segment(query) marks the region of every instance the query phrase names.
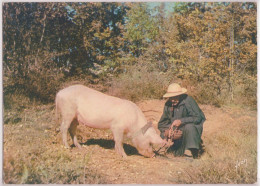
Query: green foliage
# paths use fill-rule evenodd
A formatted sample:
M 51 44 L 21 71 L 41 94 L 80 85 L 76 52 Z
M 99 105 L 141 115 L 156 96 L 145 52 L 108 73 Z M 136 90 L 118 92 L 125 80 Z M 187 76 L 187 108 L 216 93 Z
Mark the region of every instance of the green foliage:
M 178 13 L 173 13 L 169 20 L 165 34 L 169 40 L 166 40 L 166 50 L 170 60 L 174 67 L 173 73 L 180 78 L 186 81 L 190 81 L 190 85 L 197 85 L 204 88 L 199 94 L 206 100 L 210 102 L 210 97 L 218 99 L 222 97 L 229 101 L 234 101 L 237 95 L 239 100 L 241 95 L 234 91 L 236 86 L 241 86 L 240 82 L 243 80 L 238 75 L 245 72 L 246 65 L 252 70 L 256 70 L 256 43 L 253 42 L 256 35 L 255 30 L 255 24 L 246 24 L 256 22 L 256 14 L 255 4 L 251 4 L 251 8 L 246 7 L 244 3 L 216 4 L 209 4 L 205 3 L 197 4 L 182 4 L 176 7 Z M 246 73 L 250 73 L 251 78 L 256 77 L 256 73 L 251 73 L 249 69 Z M 256 91 L 251 89 L 253 95 Z M 247 57 L 243 56 L 247 53 Z M 245 25 L 244 29 L 241 28 Z
M 127 11 L 127 19 L 125 27 L 124 39 L 126 39 L 128 43 L 127 45 L 128 49 L 129 52 L 135 56 L 138 57 L 143 54 L 146 50 L 149 44 L 153 43 L 154 40 L 158 33 L 158 27 L 157 27 L 148 10 L 147 5 L 146 3 L 131 3 L 130 6 L 131 9 Z
M 123 76 L 139 66 L 153 67 L 155 75 L 150 76 L 158 79 L 152 81 L 165 78 L 164 74 L 172 78 L 164 80 L 168 82 L 177 79 L 185 83 L 187 88 L 200 87 L 191 93 L 197 98 L 199 102 L 213 104 L 221 106 L 225 102 L 235 103 L 239 100 L 250 100 L 245 104 L 256 105 L 256 84 L 257 66 L 256 57 L 257 53 L 256 30 L 256 3 L 175 3 L 166 5 L 173 5 L 174 12 L 165 13 L 166 8 L 163 2 L 153 9 L 149 8 L 149 3 L 111 3 L 85 2 L 81 3 L 3 3 L 3 68 L 4 96 L 17 92 L 28 96 L 32 99 L 36 99 L 46 102 L 53 101 L 55 94 L 60 87 L 72 79 L 76 79 L 81 82 L 92 83 L 108 83 L 113 78 Z M 161 90 L 153 90 L 150 94 L 154 92 L 161 92 Z
M 9 3 L 3 3 L 3 68 L 4 136 L 4 157 L 3 170 L 5 183 L 28 184 L 32 183 L 83 184 L 91 184 L 106 183 L 100 174 L 91 168 L 89 161 L 90 154 L 72 154 L 67 150 L 60 148 L 50 131 L 55 132 L 53 121 L 50 116 L 56 92 L 68 85 L 79 83 L 87 85 L 103 92 L 131 100 L 136 101 L 143 99 L 161 99 L 170 83 L 177 82 L 188 89 L 188 93 L 194 97 L 199 103 L 210 104 L 220 107 L 227 104 L 251 106 L 256 109 L 257 97 L 257 52 L 256 3 L 247 2 L 229 3 L 176 3 L 173 12 L 165 13 L 166 8 L 161 4 L 151 12 L 148 3 L 56 3 Z M 184 170 L 185 177 L 179 177 L 177 183 L 253 183 L 256 179 L 256 128 L 255 121 L 248 121 L 248 117 L 241 118 L 235 113 L 232 121 L 223 120 L 226 129 L 205 138 L 207 152 L 197 165 L 195 161 Z M 235 169 L 236 162 L 245 159 L 249 159 L 248 166 Z M 52 102 L 50 108 L 45 109 L 39 104 Z M 239 114 L 250 111 L 239 110 Z M 6 135 L 10 137 L 8 142 Z
M 49 60 L 45 58 L 42 62 L 39 59 L 37 66 L 31 64 L 30 72 L 23 75 L 19 74 L 14 77 L 10 71 L 5 73 L 6 77 L 4 80 L 4 96 L 15 94 L 28 96 L 32 100 L 39 100 L 44 103 L 53 102 L 55 98 L 56 92 L 60 89 L 60 85 L 64 78 L 64 76 L 58 69 L 53 61 Z M 6 101 L 3 103 L 6 103 L 7 99 Z M 10 75 L 10 77 L 7 76 Z
M 76 75 L 86 74 L 96 76 L 91 70 L 94 66 L 94 62 L 102 65 L 104 64 L 113 71 L 117 67 L 116 60 L 118 56 L 122 41 L 119 39 L 123 37 L 121 32 L 124 21 L 123 17 L 126 12 L 126 7 L 118 3 L 18 3 L 4 3 L 3 10 L 3 56 L 4 62 L 3 66 L 4 70 L 4 90 L 5 94 L 11 94 L 17 92 L 23 93 L 33 99 L 35 98 L 44 102 L 49 102 L 54 100 L 55 94 L 64 80 Z
M 75 51 L 76 52 L 80 49 L 86 55 L 81 60 L 71 63 L 81 63 L 85 64 L 83 68 L 93 67 L 93 62 L 101 65 L 104 64 L 104 61 L 109 60 L 114 61 L 118 56 L 123 46 L 122 35 L 124 20 L 124 15 L 125 17 L 127 7 L 120 3 L 68 3 L 75 12 L 72 18 L 72 20 L 76 27 L 75 32 L 77 36 L 77 41 L 81 41 L 77 45 Z

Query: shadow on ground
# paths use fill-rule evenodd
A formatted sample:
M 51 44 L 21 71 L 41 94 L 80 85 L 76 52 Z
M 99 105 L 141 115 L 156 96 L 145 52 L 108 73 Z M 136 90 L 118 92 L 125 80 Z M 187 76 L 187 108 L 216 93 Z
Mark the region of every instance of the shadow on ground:
M 108 149 L 114 149 L 115 143 L 113 140 L 103 139 L 90 139 L 88 140 L 84 143 L 81 145 L 88 145 L 86 146 L 94 145 L 98 145 L 103 148 Z M 128 144 L 123 144 L 123 149 L 124 147 L 125 152 L 128 156 L 131 155 L 140 155 L 135 147 L 132 146 Z

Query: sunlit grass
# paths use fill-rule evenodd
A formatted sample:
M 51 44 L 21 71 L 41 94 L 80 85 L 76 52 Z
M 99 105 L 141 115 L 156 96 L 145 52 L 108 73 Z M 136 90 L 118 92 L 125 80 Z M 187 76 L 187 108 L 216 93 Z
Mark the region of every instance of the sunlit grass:
M 217 131 L 212 135 L 204 134 L 204 140 L 206 148 L 206 152 L 202 155 L 201 159 L 195 160 L 183 170 L 184 174 L 186 173 L 187 176 L 180 175 L 178 179 L 178 183 L 209 183 L 218 184 L 222 183 L 243 184 L 247 183 L 254 184 L 257 180 L 257 128 L 256 117 L 253 118 L 247 117 L 243 119 L 244 115 L 248 115 L 253 113 L 245 113 L 242 116 L 243 110 L 237 110 L 237 112 L 235 113 L 230 112 L 233 116 L 234 121 L 227 123 L 223 129 Z
M 110 183 L 100 171 L 100 170 L 92 167 L 90 161 L 95 155 L 96 150 L 92 151 L 88 149 L 84 149 L 80 151 L 74 148 L 73 150 L 63 148 L 62 146 L 60 133 L 58 129 L 59 125 L 55 123 L 54 112 L 54 105 L 27 105 L 27 108 L 14 107 L 14 110 L 5 110 L 5 116 L 9 117 L 8 123 L 4 124 L 4 160 L 3 164 L 4 182 L 6 183 L 25 184 L 36 183 L 46 184 L 50 183 L 55 184 L 87 184 Z M 221 112 L 225 114 L 227 118 L 222 118 L 224 123 L 217 123 L 215 124 L 223 126 L 217 130 L 210 133 L 204 132 L 202 137 L 204 142 L 205 152 L 200 159 L 191 161 L 186 161 L 182 158 L 181 163 L 176 164 L 174 159 L 164 159 L 168 163 L 174 164 L 167 169 L 175 175 L 169 175 L 168 179 L 174 183 L 206 183 L 210 184 L 221 183 L 245 183 L 255 183 L 257 179 L 257 133 L 256 112 L 249 109 L 234 107 L 224 107 Z M 83 128 L 79 128 L 79 136 L 84 135 L 82 139 L 84 143 L 88 137 Z M 103 133 L 112 141 L 112 134 L 108 130 Z M 21 118 L 18 122 L 13 118 Z M 161 161 L 153 158 L 151 161 Z M 145 170 L 145 163 L 141 168 Z M 213 117 L 221 117 L 217 115 Z M 207 116 L 207 109 L 205 112 Z

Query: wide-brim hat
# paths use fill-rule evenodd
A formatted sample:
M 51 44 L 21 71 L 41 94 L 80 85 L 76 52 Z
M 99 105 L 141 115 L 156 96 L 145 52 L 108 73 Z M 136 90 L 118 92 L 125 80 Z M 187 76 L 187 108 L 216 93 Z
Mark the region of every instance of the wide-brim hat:
M 177 83 L 173 83 L 169 85 L 167 91 L 167 93 L 162 96 L 165 98 L 173 97 L 186 93 L 187 91 L 187 89 L 183 88 L 178 84 Z

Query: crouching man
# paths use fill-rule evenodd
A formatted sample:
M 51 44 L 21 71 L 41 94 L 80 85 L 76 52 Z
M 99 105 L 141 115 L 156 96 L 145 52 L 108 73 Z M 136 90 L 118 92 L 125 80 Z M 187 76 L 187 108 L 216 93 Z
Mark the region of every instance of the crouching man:
M 187 89 L 180 87 L 180 85 L 174 83 L 169 85 L 167 92 L 163 97 L 168 99 L 165 104 L 164 108 L 163 113 L 158 124 L 158 129 L 161 131 L 160 136 L 164 139 L 169 140 L 169 138 L 174 142 L 173 146 L 170 148 L 174 153 L 175 156 L 193 156 L 193 158 L 198 158 L 198 154 L 199 148 L 201 141 L 201 137 L 203 129 L 203 124 L 205 120 L 205 116 L 194 99 L 186 94 Z

